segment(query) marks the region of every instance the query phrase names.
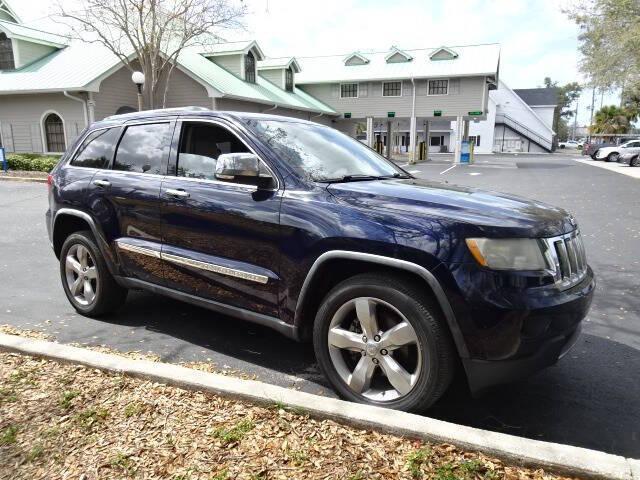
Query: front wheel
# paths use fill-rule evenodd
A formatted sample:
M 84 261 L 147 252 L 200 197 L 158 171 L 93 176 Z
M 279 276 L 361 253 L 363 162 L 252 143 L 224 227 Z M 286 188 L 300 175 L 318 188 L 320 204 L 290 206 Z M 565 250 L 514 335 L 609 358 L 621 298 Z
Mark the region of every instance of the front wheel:
M 344 281 L 333 288 L 325 298 L 316 316 L 313 336 L 315 353 L 322 370 L 340 396 L 352 401 L 408 411 L 421 412 L 431 406 L 446 390 L 451 382 L 455 366 L 455 352 L 448 329 L 436 304 L 424 292 L 424 288 L 418 288 L 404 278 L 379 274 L 363 274 Z
M 114 311 L 125 301 L 128 291 L 118 285 L 109 271 L 90 231 L 81 231 L 72 234 L 66 239 L 62 247 L 60 257 L 60 271 L 63 287 L 68 300 L 79 313 L 88 316 L 98 316 Z
M 635 167 L 636 167 L 640 166 L 640 155 L 637 155 L 630 160 L 630 166 Z

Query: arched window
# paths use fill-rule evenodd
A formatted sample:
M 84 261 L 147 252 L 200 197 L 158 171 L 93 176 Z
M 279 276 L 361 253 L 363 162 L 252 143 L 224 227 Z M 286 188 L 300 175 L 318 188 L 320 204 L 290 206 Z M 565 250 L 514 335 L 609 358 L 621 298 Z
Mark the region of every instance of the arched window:
M 249 82 L 256 83 L 256 62 L 253 54 L 250 50 L 245 57 L 245 80 Z
M 7 37 L 5 33 L 0 32 L 0 70 L 13 70 L 15 66 L 12 43 L 11 39 Z
M 138 111 L 136 109 L 130 106 L 125 105 L 118 108 L 115 113 L 117 115 L 131 113 Z
M 49 113 L 44 120 L 44 128 L 46 144 L 46 152 L 64 152 L 66 149 L 66 144 L 64 132 L 64 125 L 62 119 L 56 113 Z

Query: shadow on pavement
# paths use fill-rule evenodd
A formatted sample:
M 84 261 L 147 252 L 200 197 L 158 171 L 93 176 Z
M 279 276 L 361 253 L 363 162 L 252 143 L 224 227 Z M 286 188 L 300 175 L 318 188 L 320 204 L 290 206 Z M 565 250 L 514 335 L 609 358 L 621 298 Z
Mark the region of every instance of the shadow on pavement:
M 640 352 L 630 347 L 598 337 L 584 334 L 572 351 L 556 365 L 520 382 L 494 388 L 481 397 L 473 400 L 462 381 L 457 381 L 450 390 L 427 414 L 431 417 L 480 428 L 541 440 L 568 444 L 633 457 L 640 457 L 640 383 L 637 375 L 629 376 L 627 372 L 640 372 Z M 333 395 L 317 367 L 311 345 L 297 343 L 269 329 L 223 316 L 169 299 L 141 293 L 133 293 L 124 309 L 103 321 L 123 325 L 140 327 L 174 337 L 190 344 L 259 366 L 301 378 L 312 384 L 303 386 L 303 390 L 317 393 L 320 388 Z M 166 361 L 179 361 L 180 349 L 162 358 Z

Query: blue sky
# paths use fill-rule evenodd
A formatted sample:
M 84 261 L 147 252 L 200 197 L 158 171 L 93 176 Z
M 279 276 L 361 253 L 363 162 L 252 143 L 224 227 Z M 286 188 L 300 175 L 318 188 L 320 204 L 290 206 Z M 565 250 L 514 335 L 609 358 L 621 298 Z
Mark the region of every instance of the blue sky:
M 243 0 L 250 13 L 246 20 L 247 29 L 242 31 L 219 32 L 227 39 L 255 38 L 268 56 L 294 56 L 342 54 L 357 50 L 384 50 L 393 45 L 403 48 L 416 48 L 483 43 L 499 43 L 501 47 L 501 77 L 511 88 L 528 88 L 541 86 L 546 75 L 562 83 L 584 80 L 578 71 L 577 27 L 561 10 L 574 0 L 323 0 L 319 1 L 299 0 Z M 9 0 L 17 9 L 28 3 L 29 7 L 23 16 L 42 17 L 52 9 L 50 0 Z M 579 123 L 588 122 L 591 91 L 584 93 L 580 103 Z M 617 103 L 615 96 L 605 97 L 605 103 Z M 72 5 L 78 0 L 61 0 Z

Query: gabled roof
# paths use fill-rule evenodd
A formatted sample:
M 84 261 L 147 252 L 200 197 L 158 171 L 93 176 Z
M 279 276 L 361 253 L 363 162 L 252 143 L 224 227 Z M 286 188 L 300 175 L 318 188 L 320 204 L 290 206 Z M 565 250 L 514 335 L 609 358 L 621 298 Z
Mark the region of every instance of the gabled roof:
M 452 47 L 459 56 L 453 61 L 431 61 L 428 55 L 435 50 L 432 48 L 403 50 L 414 58 L 412 62 L 405 62 L 387 63 L 385 58 L 389 52 L 362 52 L 370 60 L 368 64 L 355 67 L 344 65 L 345 55 L 339 55 L 308 57 L 297 57 L 303 70 L 296 76 L 296 84 L 333 83 L 344 81 L 373 81 L 416 78 L 450 77 L 473 76 L 485 76 L 497 78 L 500 55 L 500 48 L 498 44 L 485 44 L 481 45 L 460 46 Z
M 246 54 L 253 48 L 258 54 L 257 60 L 261 60 L 265 58 L 265 55 L 259 46 L 256 41 L 250 40 L 244 41 L 224 42 L 211 45 L 201 49 L 200 53 L 207 57 L 214 56 L 241 54 Z
M 459 56 L 457 52 L 447 47 L 443 46 L 442 46 L 435 49 L 428 55 L 431 60 L 435 60 L 437 55 L 441 53 L 446 53 L 449 58 L 447 59 L 454 59 L 458 57 Z
M 548 88 L 515 89 L 513 91 L 526 103 L 530 106 L 557 106 L 558 102 L 558 89 L 554 87 Z
M 410 61 L 414 59 L 412 56 L 406 52 L 397 48 L 396 46 L 392 46 L 390 51 L 389 52 L 385 57 L 385 61 L 389 61 L 393 56 L 399 55 L 403 56 L 406 60 L 406 61 Z
M 21 21 L 20 17 L 17 14 L 9 4 L 6 0 L 0 0 L 0 11 L 4 12 L 13 18 L 15 22 L 20 23 Z
M 344 65 L 348 65 L 349 61 L 355 58 L 359 60 L 364 64 L 368 64 L 370 60 L 369 59 L 358 52 L 354 52 L 344 57 L 343 61 Z
M 279 58 L 269 58 L 258 62 L 257 65 L 258 70 L 285 69 L 292 67 L 295 73 L 299 73 L 301 70 L 300 66 L 295 57 L 283 57 Z
M 0 20 L 0 31 L 2 31 L 10 38 L 20 40 L 61 48 L 67 45 L 68 41 L 67 39 L 61 36 L 29 27 L 24 25 L 19 24 L 3 20 Z

